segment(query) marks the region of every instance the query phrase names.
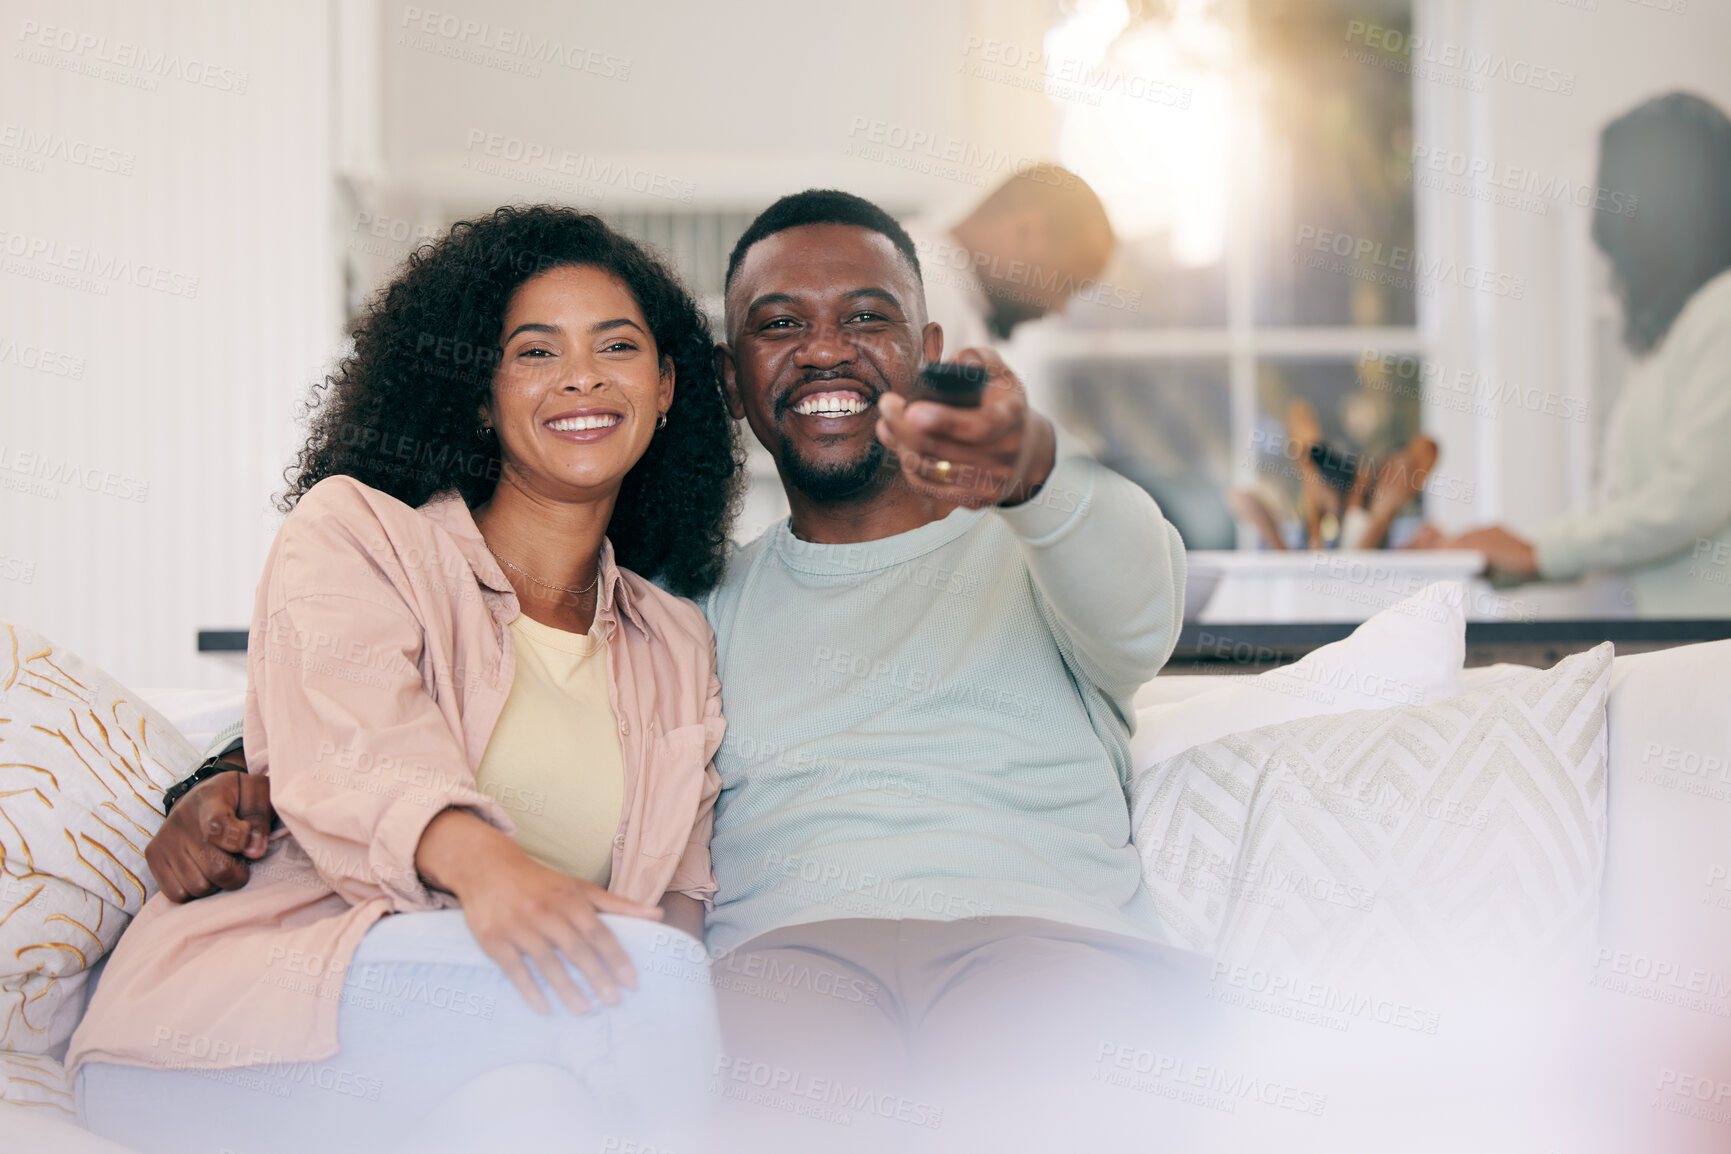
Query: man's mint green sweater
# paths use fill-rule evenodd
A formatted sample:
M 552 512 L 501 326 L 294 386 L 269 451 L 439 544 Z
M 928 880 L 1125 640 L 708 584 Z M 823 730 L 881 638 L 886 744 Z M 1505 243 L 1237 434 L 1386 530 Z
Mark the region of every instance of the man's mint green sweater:
M 704 607 L 716 634 L 727 735 L 715 761 L 724 786 L 716 807 L 712 855 L 719 888 L 708 924 L 711 947 L 726 950 L 778 927 L 839 918 L 932 919 L 1034 917 L 1148 938 L 1160 937 L 1131 842 L 1126 790 L 1133 694 L 1168 657 L 1180 628 L 1185 570 L 1181 540 L 1145 492 L 1060 441 L 1059 461 L 1037 499 L 1012 510 L 958 511 L 907 533 L 853 545 L 815 545 L 797 540 L 785 521 L 739 551 Z

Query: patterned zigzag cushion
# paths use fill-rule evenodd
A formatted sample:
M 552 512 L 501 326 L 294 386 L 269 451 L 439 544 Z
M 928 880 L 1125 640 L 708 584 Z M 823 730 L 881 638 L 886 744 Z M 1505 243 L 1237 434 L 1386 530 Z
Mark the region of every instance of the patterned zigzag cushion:
M 55 1101 L 59 1061 L 33 1061 L 18 1054 L 58 1059 L 83 1010 L 88 969 L 111 949 L 122 930 L 156 888 L 142 851 L 160 824 L 162 792 L 196 765 L 197 751 L 159 714 L 100 670 L 21 625 L 0 624 L 0 1060 L 6 1101 Z
M 1144 880 L 1169 930 L 1179 942 L 1230 964 L 1256 967 L 1294 980 L 1349 981 L 1380 979 L 1403 986 L 1522 981 L 1536 977 L 1550 964 L 1581 961 L 1594 930 L 1606 838 L 1606 707 L 1613 653 L 1608 645 L 1439 703 L 1309 718 L 1236 734 L 1173 757 L 1139 779 L 1132 801 L 1134 839 L 1143 857 Z

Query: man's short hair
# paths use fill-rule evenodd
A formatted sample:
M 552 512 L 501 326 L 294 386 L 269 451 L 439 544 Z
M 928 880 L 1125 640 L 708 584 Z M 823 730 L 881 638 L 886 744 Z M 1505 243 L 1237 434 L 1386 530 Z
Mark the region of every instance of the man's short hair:
M 759 241 L 785 230 L 808 225 L 839 224 L 863 228 L 884 235 L 908 261 L 923 288 L 920 266 L 914 241 L 896 220 L 876 204 L 854 194 L 834 189 L 810 189 L 780 198 L 765 210 L 749 225 L 732 250 L 728 263 L 724 287 L 729 287 L 748 250 Z

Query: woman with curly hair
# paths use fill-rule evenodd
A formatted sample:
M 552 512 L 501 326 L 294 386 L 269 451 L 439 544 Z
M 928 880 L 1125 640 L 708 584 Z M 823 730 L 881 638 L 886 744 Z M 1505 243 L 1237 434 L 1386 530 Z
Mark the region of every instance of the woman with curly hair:
M 723 735 L 711 632 L 690 596 L 719 578 L 741 466 L 702 315 L 669 273 L 635 244 L 573 209 L 503 208 L 418 251 L 357 324 L 354 350 L 322 388 L 258 592 L 250 642 L 244 753 L 250 775 L 266 775 L 280 826 L 240 834 L 268 844 L 245 885 L 198 902 L 198 863 L 151 862 L 164 887 L 123 935 L 70 1051 L 84 1123 L 143 1151 L 530 1148 L 544 1141 L 593 1150 L 608 1132 L 646 1139 L 652 1117 L 682 1116 L 718 1047 L 701 945 L 703 909 L 715 887 L 707 847 L 719 781 L 710 761 Z

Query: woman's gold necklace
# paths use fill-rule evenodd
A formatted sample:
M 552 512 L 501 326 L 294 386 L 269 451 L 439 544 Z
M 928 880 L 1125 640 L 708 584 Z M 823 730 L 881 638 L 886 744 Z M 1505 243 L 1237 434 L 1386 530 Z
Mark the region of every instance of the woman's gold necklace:
M 595 577 L 588 586 L 580 588 L 559 585 L 536 577 L 497 553 L 488 545 L 489 551 L 500 562 L 536 585 L 579 596 L 592 592 L 597 588 L 600 577 L 599 563 L 597 564 Z

